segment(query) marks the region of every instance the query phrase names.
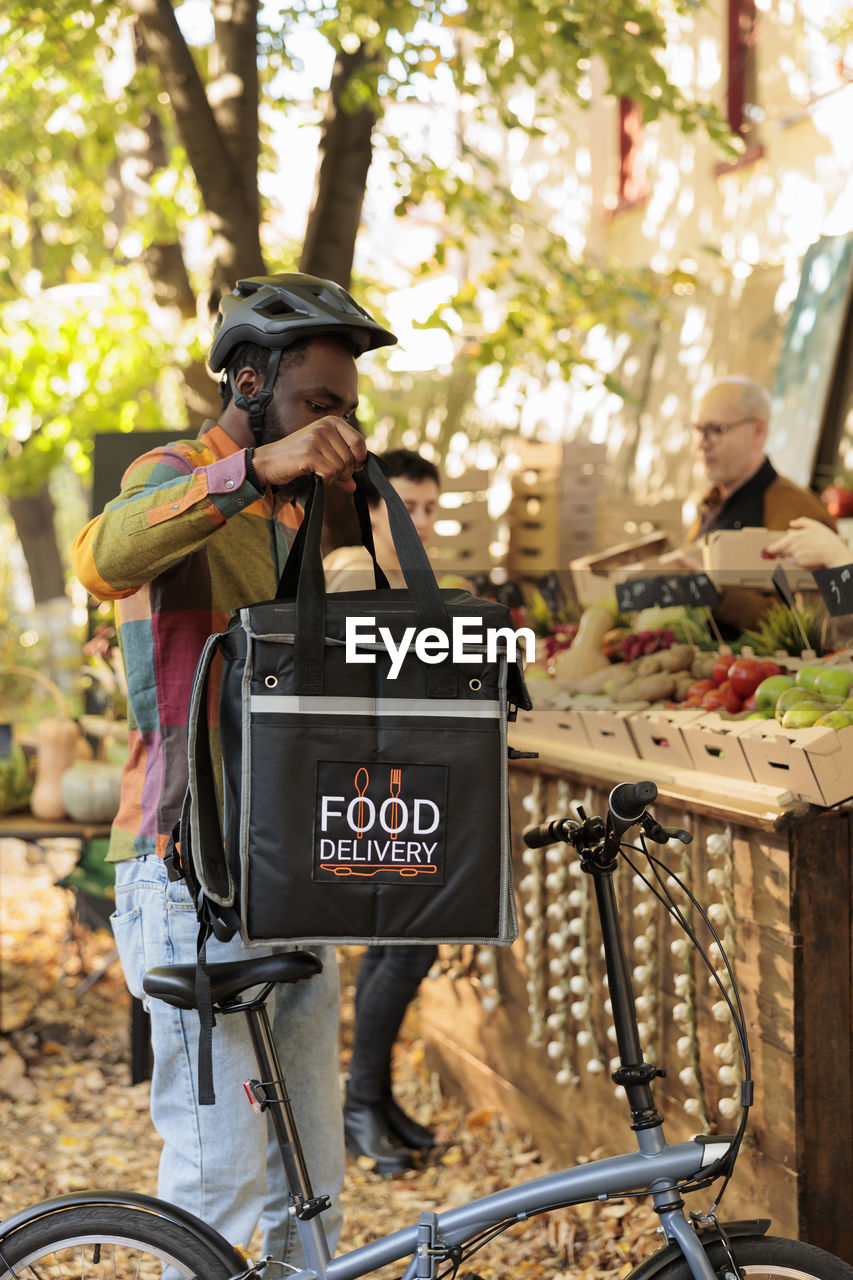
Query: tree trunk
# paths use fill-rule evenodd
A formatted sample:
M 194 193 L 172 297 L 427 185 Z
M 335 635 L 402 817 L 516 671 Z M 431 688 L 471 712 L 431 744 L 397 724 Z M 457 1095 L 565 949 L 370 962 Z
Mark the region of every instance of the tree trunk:
M 372 154 L 372 131 L 376 116 L 368 107 L 349 115 L 342 106 L 342 97 L 352 74 L 364 65 L 366 56 L 363 47 L 351 55 L 338 51 L 323 124 L 320 148 L 322 158 L 318 172 L 314 200 L 307 224 L 300 264 L 300 271 L 334 280 L 345 288 L 349 286 L 356 239 L 360 222 L 367 176 Z M 361 543 L 360 531 L 351 496 L 333 485 L 326 494 L 323 534 L 324 555 L 337 547 Z
M 27 564 L 35 602 L 39 604 L 64 595 L 66 582 L 64 568 L 57 541 L 54 519 L 54 505 L 47 483 L 36 493 L 7 499 L 9 509 Z
M 155 241 L 145 247 L 142 258 L 152 286 L 154 298 L 158 306 L 177 314 L 183 320 L 195 318 L 197 311 L 197 301 L 183 257 L 182 245 L 177 237 Z M 155 109 L 151 108 L 144 113 L 141 123 L 141 144 L 134 158 L 135 175 L 128 181 L 125 175 L 124 189 L 131 206 L 142 212 L 150 200 L 150 182 L 157 172 L 166 168 L 169 161 L 160 117 Z M 217 416 L 219 401 L 214 382 L 207 373 L 203 362 L 199 361 L 182 367 L 181 372 L 190 427 L 196 432 L 205 420 Z M 145 65 L 151 60 L 137 23 L 135 56 L 138 64 Z M 127 175 L 127 165 L 122 170 Z
M 259 100 L 257 0 L 217 0 L 213 7 L 215 30 L 214 43 L 210 51 L 208 97 L 225 146 L 233 164 L 240 174 L 245 199 L 255 226 L 260 224 L 260 203 L 258 191 L 259 131 Z
M 372 156 L 372 132 L 376 117 L 372 109 L 366 107 L 349 114 L 341 104 L 350 78 L 366 64 L 367 55 L 362 45 L 353 55 L 338 51 L 323 124 L 320 148 L 322 158 L 318 172 L 314 202 L 308 221 L 299 270 L 334 280 L 345 288 L 349 287 L 356 239 L 359 227 L 368 172 Z
M 190 52 L 182 36 L 170 0 L 129 0 L 130 6 L 139 18 L 141 39 L 156 67 L 171 101 L 179 133 L 197 181 L 213 235 L 213 258 L 208 311 L 214 314 L 220 294 L 231 287 L 240 276 L 262 274 L 265 268 L 260 247 L 256 170 L 250 182 L 245 181 L 246 162 L 234 159 Z M 240 51 L 240 66 L 245 73 L 245 45 L 251 31 L 256 42 L 256 3 L 236 0 L 231 5 L 222 0 L 218 10 L 226 15 L 224 23 L 243 21 L 243 29 L 233 33 L 233 48 Z M 257 91 L 253 102 L 244 109 L 253 110 L 257 121 Z

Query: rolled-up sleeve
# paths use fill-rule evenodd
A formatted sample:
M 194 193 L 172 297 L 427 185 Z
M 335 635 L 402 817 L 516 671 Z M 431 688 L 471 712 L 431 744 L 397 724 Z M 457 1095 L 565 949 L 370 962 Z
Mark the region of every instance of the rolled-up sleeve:
M 128 596 L 182 558 L 201 547 L 224 523 L 263 497 L 246 476 L 246 450 L 240 450 L 220 460 L 194 442 L 183 442 L 147 453 L 131 466 L 124 478 L 120 494 L 76 536 L 70 553 L 74 572 L 84 586 L 98 599 L 118 599 Z

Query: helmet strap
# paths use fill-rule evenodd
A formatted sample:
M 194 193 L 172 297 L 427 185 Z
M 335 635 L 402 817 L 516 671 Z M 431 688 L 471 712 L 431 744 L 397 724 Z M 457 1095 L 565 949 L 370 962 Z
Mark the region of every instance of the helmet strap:
M 249 419 L 249 425 L 257 445 L 262 444 L 267 407 L 272 399 L 274 386 L 278 371 L 282 353 L 281 349 L 270 349 L 263 386 L 254 397 L 246 397 L 237 387 L 232 369 L 227 372 L 235 407 L 246 412 Z

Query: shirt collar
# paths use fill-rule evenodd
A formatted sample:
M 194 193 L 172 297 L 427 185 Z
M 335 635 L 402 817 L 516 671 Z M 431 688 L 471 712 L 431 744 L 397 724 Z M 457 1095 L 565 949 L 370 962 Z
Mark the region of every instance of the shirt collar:
M 199 440 L 210 448 L 219 459 L 238 453 L 243 446 L 238 446 L 231 436 L 218 424 L 206 419 L 199 434 Z
M 765 457 L 759 469 L 741 485 L 725 498 L 723 498 L 719 486 L 715 485 L 709 490 L 702 500 L 702 508 L 713 508 L 720 510 L 739 500 L 763 493 L 778 475 L 769 459 Z

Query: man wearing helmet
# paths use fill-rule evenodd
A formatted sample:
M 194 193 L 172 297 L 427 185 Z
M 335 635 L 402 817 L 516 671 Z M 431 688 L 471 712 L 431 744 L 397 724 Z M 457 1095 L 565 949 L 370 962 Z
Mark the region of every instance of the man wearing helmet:
M 222 302 L 209 363 L 221 376 L 222 410 L 218 424 L 207 422 L 197 440 L 180 440 L 141 456 L 125 473 L 120 494 L 74 540 L 71 563 L 82 584 L 98 599 L 116 601 L 117 626 L 127 674 L 130 748 L 108 856 L 116 865 L 116 904 L 113 927 L 128 987 L 140 999 L 144 971 L 159 964 L 196 962 L 197 919 L 185 884 L 168 882 L 163 857 L 187 784 L 187 711 L 193 674 L 206 637 L 225 628 L 230 611 L 273 596 L 300 514 L 293 497 L 313 476 L 351 491 L 367 450 L 353 422 L 357 405 L 357 355 L 396 340 L 334 283 L 301 274 L 243 280 Z M 153 1060 L 151 1118 L 163 1140 L 158 1193 L 210 1223 L 233 1243 L 246 1245 L 260 1224 L 265 1254 L 299 1265 L 301 1254 L 277 1153 L 267 1163 L 268 1119 L 250 1114 L 233 1091 L 255 1071 L 251 1047 L 242 1019 L 221 1019 L 213 1051 L 217 1106 L 199 1108 L 196 1081 L 198 1017 L 153 1000 L 150 1007 Z M 337 1054 L 337 970 L 333 948 L 318 948 L 324 972 L 310 982 L 277 987 L 272 1021 L 316 1191 L 333 1199 L 325 1224 L 332 1249 L 339 1234 L 344 1155 Z M 208 961 L 233 959 L 247 952 L 237 936 L 229 942 L 208 941 Z

